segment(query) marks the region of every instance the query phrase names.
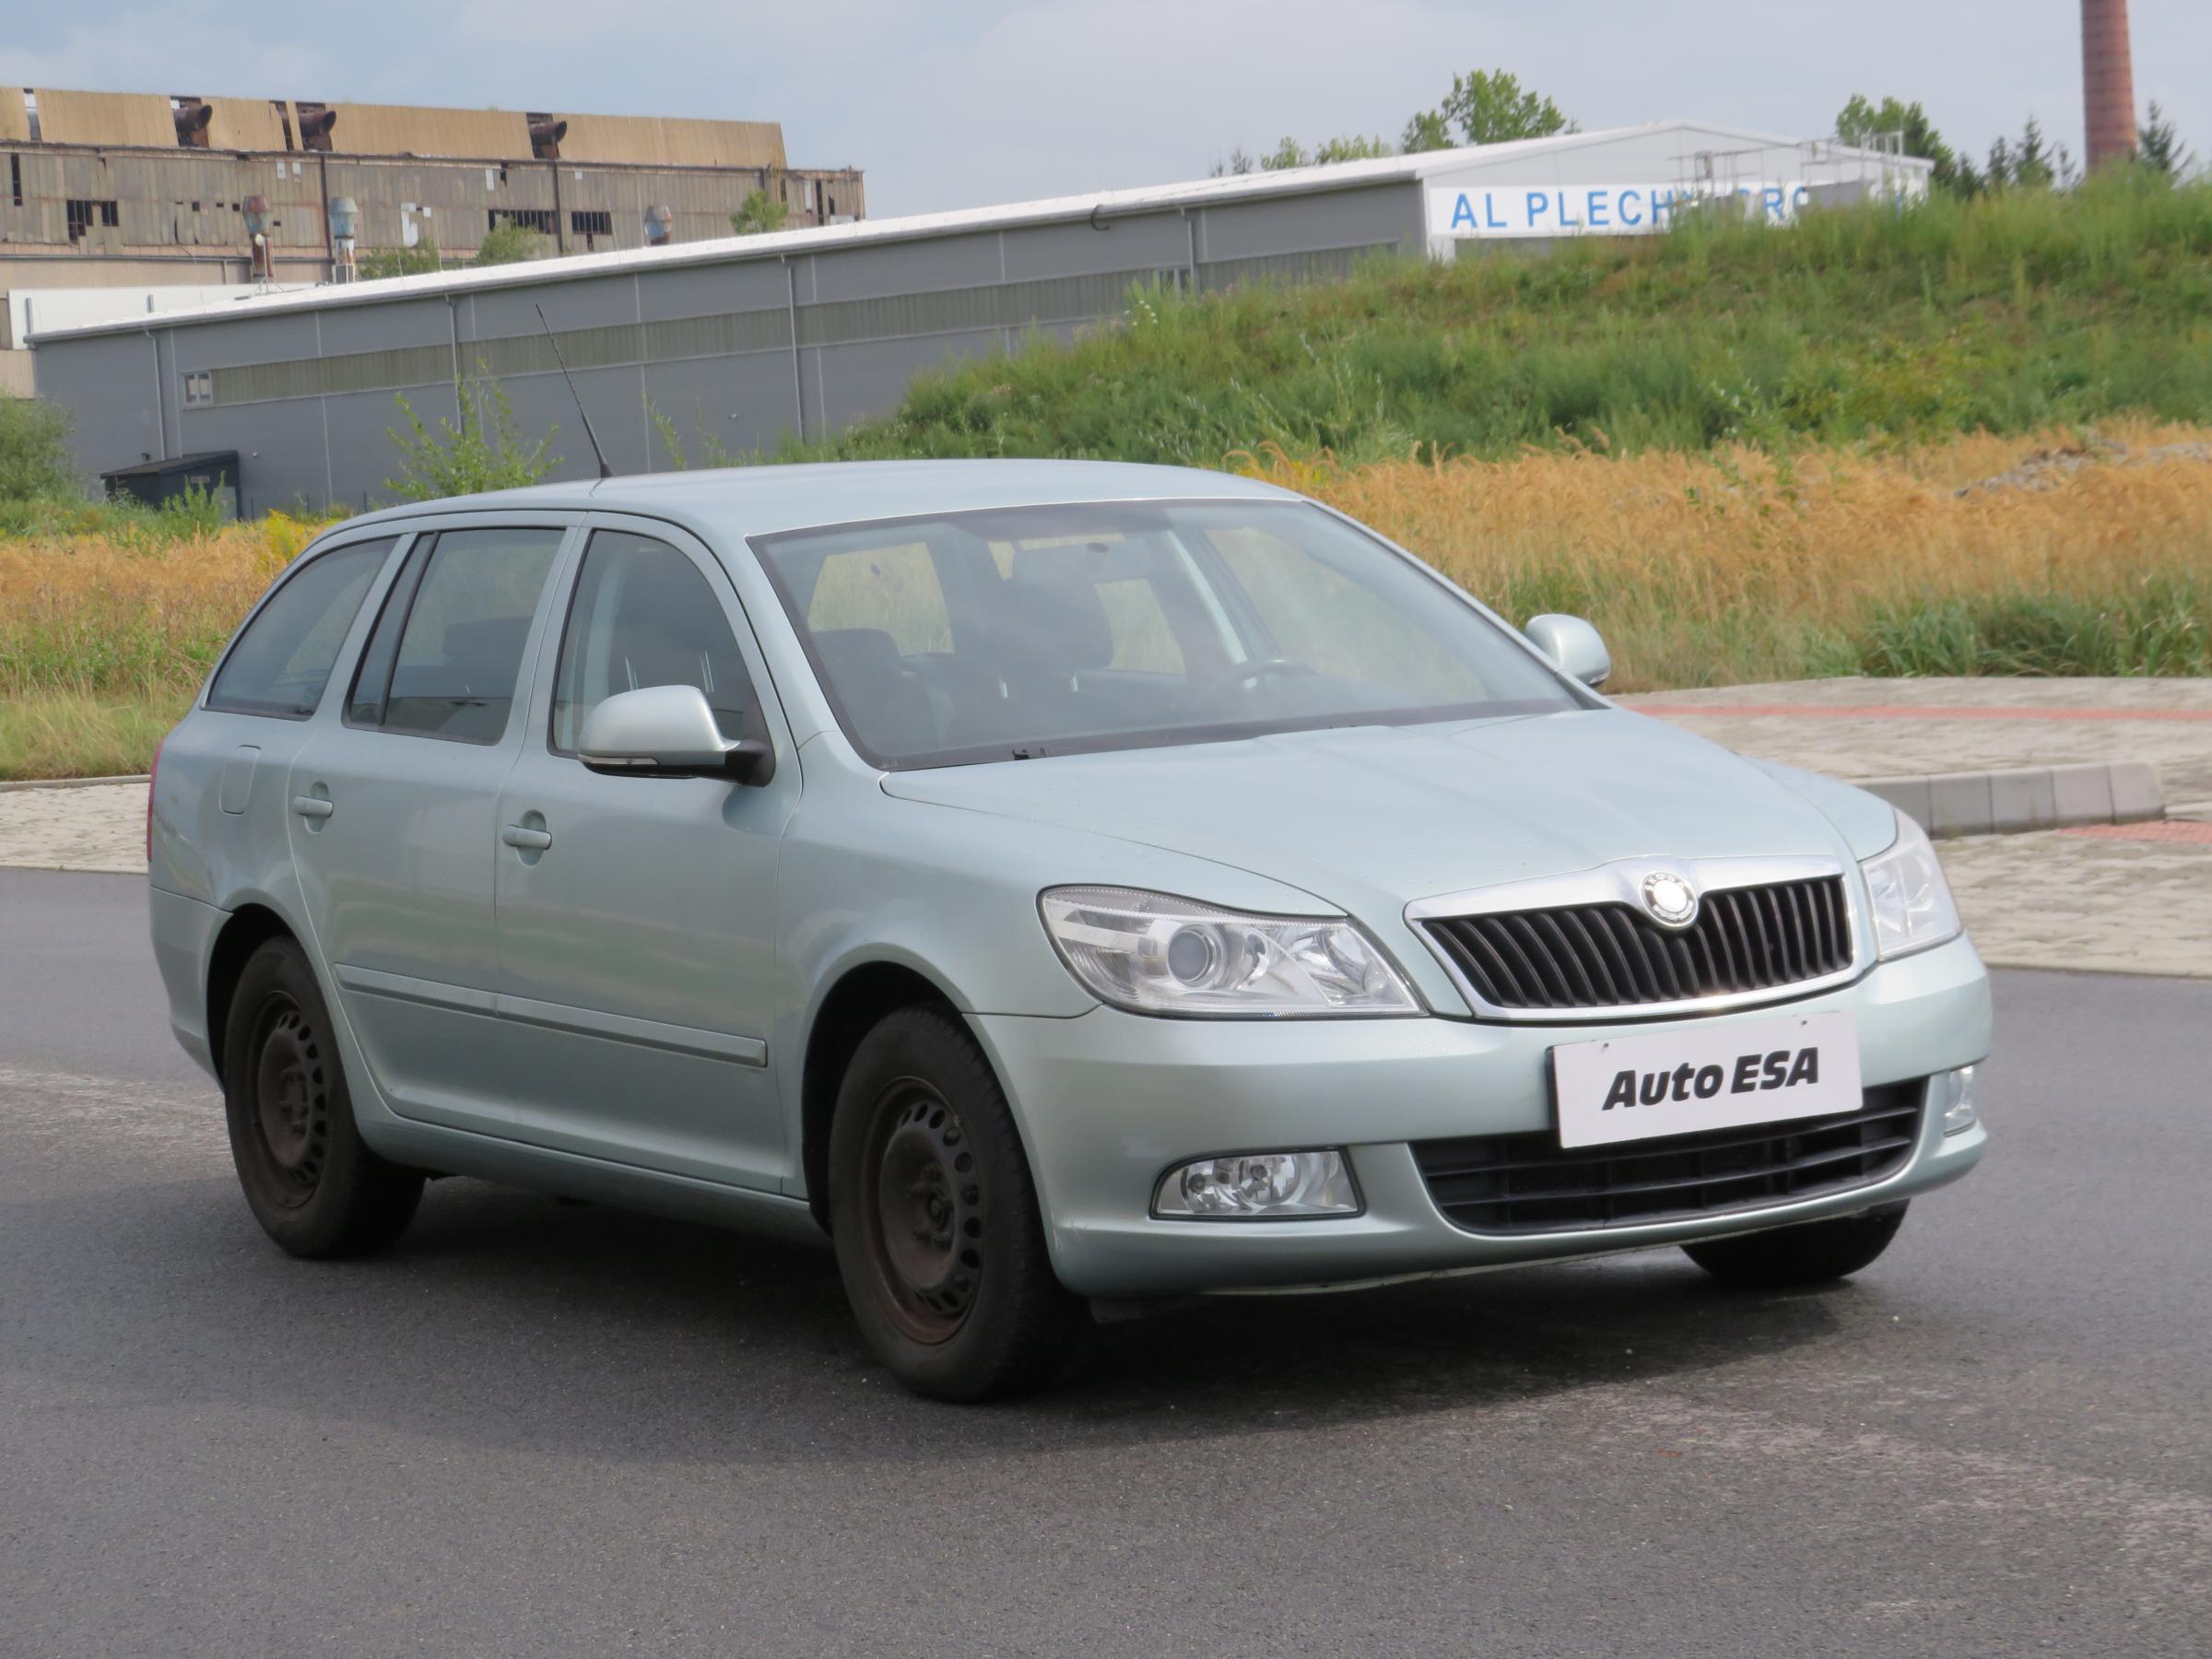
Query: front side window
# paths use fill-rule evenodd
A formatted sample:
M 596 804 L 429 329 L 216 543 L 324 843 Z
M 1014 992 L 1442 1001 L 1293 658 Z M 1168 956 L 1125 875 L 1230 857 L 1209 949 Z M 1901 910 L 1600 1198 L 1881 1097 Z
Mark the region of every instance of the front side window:
M 395 583 L 363 656 L 347 713 L 350 723 L 397 732 L 479 744 L 496 744 L 506 732 L 532 619 L 566 531 L 556 526 L 441 532 L 410 559 L 410 568 Z
M 395 544 L 396 536 L 347 545 L 318 554 L 296 568 L 253 618 L 225 659 L 214 679 L 206 706 L 226 712 L 298 719 L 313 713 L 367 591 Z
M 1368 534 L 1309 503 L 1259 500 L 1218 502 L 1107 502 L 998 510 L 780 534 L 753 541 L 848 736 L 869 760 L 888 767 L 945 765 L 1361 724 L 1394 725 L 1560 711 L 1583 706 L 1560 679 L 1498 625 Z
M 559 653 L 552 711 L 551 744 L 558 752 L 573 753 L 589 712 L 609 695 L 657 686 L 689 685 L 703 692 L 725 739 L 747 737 L 755 701 L 735 636 L 712 586 L 693 561 L 669 544 L 629 533 L 602 531 L 594 534 L 579 574 Z

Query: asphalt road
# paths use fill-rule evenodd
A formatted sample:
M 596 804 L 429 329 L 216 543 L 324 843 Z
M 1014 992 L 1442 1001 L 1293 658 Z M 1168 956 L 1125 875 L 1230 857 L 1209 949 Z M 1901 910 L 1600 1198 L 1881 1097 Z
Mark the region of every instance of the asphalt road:
M 2206 1242 L 2212 983 L 2004 974 L 1987 1105 L 1996 1144 L 1975 1177 L 1919 1205 L 1888 1256 L 1852 1286 L 1810 1294 L 1725 1294 L 1672 1252 L 1337 1297 L 1245 1300 L 1103 1332 L 1086 1370 L 1049 1397 L 988 1410 L 939 1407 L 903 1395 L 862 1352 L 827 1255 L 459 1182 L 439 1182 L 398 1251 L 366 1264 L 300 1265 L 265 1243 L 235 1194 L 212 1091 L 169 1044 L 135 880 L 0 872 L 0 1653 L 902 1653 L 1994 1654 L 2212 1653 L 2212 1243 Z

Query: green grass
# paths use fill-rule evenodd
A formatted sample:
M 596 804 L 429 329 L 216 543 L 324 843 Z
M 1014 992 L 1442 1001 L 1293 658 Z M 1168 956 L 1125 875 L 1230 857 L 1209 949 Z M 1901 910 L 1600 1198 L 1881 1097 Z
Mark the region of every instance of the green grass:
M 1227 454 L 1271 441 L 1298 453 L 1325 448 L 1349 462 L 1420 451 L 1503 456 L 1529 444 L 1579 443 L 1622 453 L 1746 441 L 1764 446 L 1920 440 L 1980 429 L 2012 433 L 2132 411 L 2181 421 L 2212 417 L 2212 183 L 2178 187 L 2115 174 L 2070 194 L 2019 190 L 1964 202 L 1942 196 L 1900 212 L 1878 206 L 1814 214 L 1790 230 L 1700 222 L 1654 239 L 1581 241 L 1540 257 L 1470 253 L 1454 265 L 1379 259 L 1348 281 L 1193 298 L 1140 290 L 1126 327 L 1103 328 L 1069 346 L 1049 340 L 918 380 L 895 413 L 812 446 L 786 445 L 778 458 L 1046 455 L 1219 465 Z

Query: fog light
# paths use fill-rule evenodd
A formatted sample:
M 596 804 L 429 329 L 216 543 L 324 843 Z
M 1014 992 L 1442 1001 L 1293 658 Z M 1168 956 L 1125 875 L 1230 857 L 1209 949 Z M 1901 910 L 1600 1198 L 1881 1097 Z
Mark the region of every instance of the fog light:
M 1171 1170 L 1160 1181 L 1154 1198 L 1154 1215 L 1164 1218 L 1283 1218 L 1358 1214 L 1361 1205 L 1343 1152 L 1335 1149 L 1238 1155 L 1206 1159 Z
M 1979 1120 L 1979 1083 L 1977 1067 L 1970 1065 L 1946 1073 L 1939 1080 L 1943 1089 L 1944 1108 L 1942 1124 L 1945 1135 L 1959 1133 L 1973 1127 Z

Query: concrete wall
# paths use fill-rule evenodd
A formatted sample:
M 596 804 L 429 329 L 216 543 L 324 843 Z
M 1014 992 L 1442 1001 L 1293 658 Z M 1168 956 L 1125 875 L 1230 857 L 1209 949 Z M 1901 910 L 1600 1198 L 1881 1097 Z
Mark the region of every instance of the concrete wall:
M 144 333 L 48 340 L 37 349 L 40 391 L 72 409 L 76 459 L 88 476 L 152 456 L 236 448 L 246 512 L 302 501 L 359 507 L 380 499 L 398 459 L 387 429 L 401 422 L 395 394 L 429 422 L 453 412 L 455 374 L 498 382 L 525 435 L 552 431 L 560 477 L 593 477 L 591 453 L 537 318 L 541 306 L 616 470 L 645 472 L 672 465 L 653 417 L 665 417 L 694 460 L 712 443 L 733 452 L 771 449 L 785 432 L 818 437 L 894 406 L 914 374 L 955 359 L 1013 348 L 1032 328 L 1061 334 L 1124 313 L 1130 286 L 1146 281 L 1209 289 L 1253 279 L 1327 276 L 1378 253 L 1419 254 L 1426 236 L 1420 187 L 1397 179 L 1294 195 L 1136 211 L 1100 221 L 951 229 L 934 236 L 763 256 L 738 250 L 710 262 L 594 276 L 564 273 L 514 286 L 296 307 L 220 320 L 149 322 Z M 187 377 L 204 372 L 211 402 L 190 406 Z

